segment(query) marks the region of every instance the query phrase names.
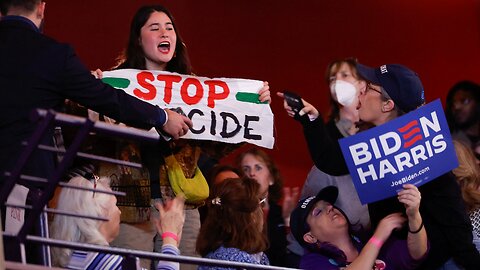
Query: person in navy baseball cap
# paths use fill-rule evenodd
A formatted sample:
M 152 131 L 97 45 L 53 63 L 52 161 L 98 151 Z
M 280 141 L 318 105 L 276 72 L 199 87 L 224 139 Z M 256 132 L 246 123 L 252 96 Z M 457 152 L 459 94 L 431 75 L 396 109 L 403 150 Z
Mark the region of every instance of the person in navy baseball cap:
M 419 187 L 423 195 L 422 211 L 425 215 L 425 226 L 421 226 L 420 220 L 408 219 L 417 223 L 395 233 L 399 237 L 407 237 L 413 232 L 418 235 L 417 230 L 425 228 L 428 232 L 428 238 L 431 243 L 428 256 L 419 269 L 437 269 L 453 258 L 460 266 L 466 269 L 479 269 L 480 261 L 480 254 L 473 244 L 470 226 L 470 221 L 463 205 L 462 195 L 454 177 L 450 173 L 446 173 Z M 423 85 L 417 74 L 407 67 L 396 64 L 389 64 L 374 68 L 356 64 L 360 79 L 365 80 L 365 87 L 361 90 L 357 107 L 360 120 L 375 127 L 386 124 L 390 121 L 423 105 L 425 101 Z M 339 143 L 341 133 L 335 134 L 328 131 L 317 108 L 307 101 L 302 99 L 303 107 L 297 117 L 292 113 L 292 109 L 285 100 L 284 107 L 288 114 L 302 124 L 309 151 L 315 166 L 327 174 L 337 176 L 350 174 Z M 368 204 L 368 209 L 372 228 L 378 227 L 382 219 L 392 213 L 405 211 L 404 205 L 394 197 L 386 199 Z
M 416 109 L 425 103 L 424 90 L 421 80 L 415 72 L 405 66 L 397 64 L 387 64 L 376 68 L 372 68 L 361 64 L 357 64 L 358 71 L 361 77 L 367 81 L 367 86 L 363 97 L 367 96 L 372 90 L 380 94 L 382 103 L 380 107 L 383 113 L 392 111 L 396 112 L 398 116 Z M 364 112 L 365 119 L 360 116 L 363 121 L 371 121 L 368 112 Z M 362 114 L 363 109 L 360 103 L 359 108 L 359 113 Z M 373 104 L 367 104 L 370 109 L 378 108 L 371 105 Z
M 307 245 L 304 239 L 304 234 L 309 231 L 308 227 L 306 226 L 307 222 L 306 220 L 308 216 L 313 209 L 317 202 L 321 200 L 327 202 L 332 205 L 334 205 L 338 196 L 338 188 L 334 186 L 328 186 L 324 188 L 315 196 L 308 197 L 302 200 L 300 200 L 296 207 L 292 212 L 290 218 L 290 228 L 292 233 L 295 238 L 302 246 L 306 247 Z
M 398 193 L 398 199 L 408 209 L 406 217 L 400 212 L 394 213 L 384 217 L 366 244 L 357 237 L 363 233 L 354 229 L 345 213 L 335 205 L 338 195 L 338 188 L 334 186 L 328 186 L 324 188 L 315 196 L 309 197 L 300 201 L 292 213 L 290 222 L 291 232 L 296 239 L 305 249 L 305 253 L 301 259 L 299 269 L 341 269 L 350 265 L 366 269 L 374 265 L 379 269 L 416 269 L 425 258 L 428 251 L 428 242 L 426 232 L 422 224 L 418 230 L 410 233 L 408 244 L 406 239 L 400 239 L 395 236 L 391 236 L 392 230 L 397 230 L 406 225 L 408 219 L 408 224 L 421 222 L 421 217 L 419 209 L 421 195 L 416 186 L 407 184 L 404 190 Z

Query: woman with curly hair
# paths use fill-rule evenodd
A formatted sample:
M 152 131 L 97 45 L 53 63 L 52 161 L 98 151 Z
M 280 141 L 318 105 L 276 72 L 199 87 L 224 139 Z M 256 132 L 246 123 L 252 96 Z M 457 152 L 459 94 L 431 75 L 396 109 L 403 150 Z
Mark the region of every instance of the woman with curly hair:
M 473 227 L 473 241 L 479 251 L 480 251 L 480 167 L 471 149 L 462 142 L 453 140 L 459 162 L 459 166 L 452 171 L 456 178 L 461 188 L 462 195 Z

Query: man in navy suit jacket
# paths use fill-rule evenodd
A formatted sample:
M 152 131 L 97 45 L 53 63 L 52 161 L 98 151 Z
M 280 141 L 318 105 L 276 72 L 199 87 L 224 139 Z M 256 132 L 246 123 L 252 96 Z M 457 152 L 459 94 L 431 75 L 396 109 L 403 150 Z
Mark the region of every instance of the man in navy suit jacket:
M 176 139 L 184 135 L 192 124 L 190 119 L 175 112 L 152 105 L 129 95 L 123 91 L 116 89 L 97 80 L 81 62 L 70 45 L 63 44 L 43 35 L 40 30 L 44 16 L 45 3 L 40 0 L 0 0 L 0 86 L 0 188 L 6 179 L 5 172 L 11 171 L 23 148 L 21 142 L 29 139 L 37 126 L 28 119 L 31 111 L 36 108 L 60 110 L 66 98 L 133 127 L 148 129 L 154 127 Z M 21 173 L 46 178 L 52 173 L 55 167 L 55 155 L 47 151 L 36 150 Z M 41 144 L 53 145 L 53 129 L 49 129 Z M 7 259 L 18 260 L 18 250 L 8 246 Z M 39 191 L 32 183 L 25 183 L 30 189 L 29 198 L 33 198 Z M 33 247 L 28 247 L 29 262 L 46 263 L 29 252 Z M 2 206 L 2 212 L 6 210 Z
M 96 79 L 82 63 L 70 45 L 63 44 L 43 35 L 40 30 L 44 15 L 45 3 L 40 0 L 1 0 L 0 5 L 0 11 L 3 15 L 0 20 L 0 181 L 0 185 L 6 178 L 3 172 L 11 169 L 22 149 L 21 142 L 27 140 L 33 133 L 36 126 L 29 121 L 29 115 L 33 109 L 38 108 L 59 110 L 64 103 L 66 98 L 133 127 L 148 129 L 155 127 L 176 139 L 184 135 L 192 124 L 190 119 L 168 109 L 164 110 L 133 97 L 120 90 L 111 87 Z M 46 151 L 37 151 L 23 172 L 41 177 L 47 177 L 54 167 L 54 155 Z M 50 130 L 42 144 L 52 145 L 52 138 L 53 130 Z

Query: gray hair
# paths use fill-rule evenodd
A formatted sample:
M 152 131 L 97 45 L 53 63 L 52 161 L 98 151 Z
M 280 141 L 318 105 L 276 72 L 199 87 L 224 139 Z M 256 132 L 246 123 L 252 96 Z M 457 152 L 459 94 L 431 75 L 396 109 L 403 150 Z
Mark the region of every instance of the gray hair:
M 50 226 L 50 237 L 56 239 L 68 241 L 102 245 L 108 245 L 108 242 L 99 230 L 102 221 L 95 220 L 84 218 L 73 217 L 62 215 L 56 215 Z M 110 194 L 79 190 L 70 188 L 62 188 L 61 192 L 58 199 L 56 209 L 71 212 L 79 214 L 92 216 L 105 217 L 109 208 L 112 207 Z M 93 182 L 82 177 L 73 177 L 68 183 L 75 186 L 86 188 L 92 188 L 111 191 L 109 178 L 101 178 L 97 181 L 96 188 Z M 72 251 L 72 249 L 52 247 L 52 261 L 54 266 L 58 266 L 65 267 L 69 262 Z

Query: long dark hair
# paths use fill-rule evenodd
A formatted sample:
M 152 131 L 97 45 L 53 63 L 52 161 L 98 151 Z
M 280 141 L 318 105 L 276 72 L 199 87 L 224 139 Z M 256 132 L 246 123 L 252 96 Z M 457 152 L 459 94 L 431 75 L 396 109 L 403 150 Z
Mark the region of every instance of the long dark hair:
M 131 22 L 130 33 L 126 50 L 118 59 L 119 63 L 117 69 L 127 68 L 142 69 L 146 69 L 145 54 L 138 41 L 140 37 L 141 29 L 148 20 L 153 12 L 163 12 L 171 19 L 177 38 L 174 57 L 167 63 L 166 70 L 183 74 L 192 74 L 192 69 L 185 44 L 180 34 L 173 17 L 169 10 L 160 5 L 153 5 L 151 6 L 143 6 L 138 9 Z

